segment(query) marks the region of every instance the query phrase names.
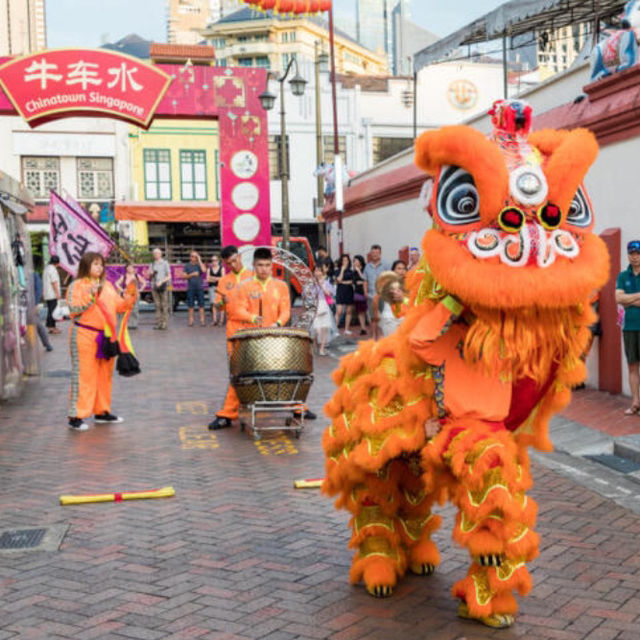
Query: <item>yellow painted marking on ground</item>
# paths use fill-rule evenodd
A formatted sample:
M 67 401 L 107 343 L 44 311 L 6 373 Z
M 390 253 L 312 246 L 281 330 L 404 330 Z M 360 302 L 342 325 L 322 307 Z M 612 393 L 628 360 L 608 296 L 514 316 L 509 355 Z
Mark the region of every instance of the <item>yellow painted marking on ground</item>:
M 187 401 L 176 403 L 176 410 L 178 414 L 187 413 L 194 415 L 198 415 L 201 416 L 209 414 L 209 410 L 206 402 L 202 401 Z
M 284 435 L 279 435 L 272 438 L 265 438 L 258 440 L 254 440 L 255 445 L 261 455 L 295 455 L 299 452 L 297 449 L 288 437 Z
M 205 449 L 216 449 L 220 446 L 217 435 L 206 430 L 206 425 L 188 426 L 183 426 L 179 428 L 179 435 L 181 443 L 182 450 Z

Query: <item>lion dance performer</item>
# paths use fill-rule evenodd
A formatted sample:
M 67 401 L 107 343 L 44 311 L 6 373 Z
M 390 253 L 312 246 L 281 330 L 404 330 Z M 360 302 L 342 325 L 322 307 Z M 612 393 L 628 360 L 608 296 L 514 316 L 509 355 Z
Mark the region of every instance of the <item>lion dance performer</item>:
M 439 563 L 439 553 L 431 538 L 441 519 L 430 511 L 435 502 L 451 499 L 458 511 L 452 538 L 471 554 L 468 574 L 454 585 L 452 594 L 460 600 L 458 614 L 494 627 L 510 627 L 518 607 L 513 592 L 525 595 L 532 587 L 526 564 L 537 555 L 536 505 L 526 492 L 532 487 L 527 445 L 549 452 L 548 418 L 568 403 L 571 388 L 586 377 L 582 355 L 594 317 L 588 298 L 608 280 L 608 256 L 604 243 L 592 232 L 593 214 L 581 181 L 598 153 L 594 136 L 586 130 L 560 131 L 546 130 L 530 133 L 531 108 L 520 101 L 498 101 L 491 112 L 495 129 L 489 138 L 463 125 L 424 133 L 416 142 L 416 164 L 435 178 L 430 204 L 434 225 L 423 238 L 424 257 L 408 278 L 411 301 L 398 331 L 381 341 L 362 343 L 356 352 L 344 358 L 333 378 L 339 387 L 325 409 L 332 421 L 324 435 L 327 474 L 322 490 L 337 497 L 336 506 L 352 512 L 350 546 L 356 550 L 349 578 L 353 583 L 363 580 L 371 595 L 388 596 L 405 571 L 429 575 Z

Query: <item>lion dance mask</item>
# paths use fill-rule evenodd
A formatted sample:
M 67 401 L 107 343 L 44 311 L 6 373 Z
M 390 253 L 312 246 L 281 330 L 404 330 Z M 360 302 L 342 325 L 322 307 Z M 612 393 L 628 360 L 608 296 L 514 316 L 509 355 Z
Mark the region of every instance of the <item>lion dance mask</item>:
M 491 112 L 495 131 L 489 137 L 462 125 L 422 133 L 415 146 L 416 164 L 435 179 L 429 205 L 434 225 L 423 237 L 423 259 L 407 278 L 411 294 L 402 324 L 394 334 L 378 342 L 368 341 L 343 359 L 333 378 L 339 388 L 325 408 L 332 422 L 323 435 L 327 469 L 322 491 L 337 497 L 336 506 L 352 512 L 350 546 L 356 550 L 349 577 L 353 583 L 363 580 L 371 595 L 386 597 L 407 570 L 423 575 L 432 573 L 440 559 L 431 535 L 442 519 L 431 512 L 434 503 L 450 499 L 458 509 L 452 538 L 470 553 L 469 573 L 453 586 L 453 595 L 460 599 L 459 614 L 495 627 L 510 626 L 517 608 L 514 591 L 524 595 L 532 588 L 526 564 L 538 554 L 538 536 L 534 530 L 537 506 L 527 494 L 532 485 L 527 449 L 529 445 L 546 452 L 553 449 L 547 435 L 549 417 L 568 403 L 571 388 L 586 378 L 582 356 L 594 317 L 589 300 L 608 278 L 608 254 L 604 244 L 593 232 L 593 211 L 581 181 L 599 150 L 594 136 L 586 130 L 530 132 L 531 107 L 519 101 L 498 101 Z

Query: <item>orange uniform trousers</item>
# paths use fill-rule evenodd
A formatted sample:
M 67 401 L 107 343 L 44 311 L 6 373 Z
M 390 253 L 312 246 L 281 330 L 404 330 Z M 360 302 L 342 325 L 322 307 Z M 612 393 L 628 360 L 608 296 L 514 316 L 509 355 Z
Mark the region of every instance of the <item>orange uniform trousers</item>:
M 108 360 L 96 358 L 98 346 L 96 342 L 97 332 L 84 328 L 72 325 L 70 332 L 70 347 L 72 362 L 72 375 L 70 401 L 68 416 L 72 417 L 85 418 L 90 416 L 110 412 L 113 373 L 115 357 Z
M 230 272 L 221 278 L 218 284 L 216 295 L 216 301 L 225 300 L 225 305 L 227 312 L 227 322 L 226 331 L 228 339 L 240 329 L 247 326 L 245 323 L 237 319 L 235 311 L 235 305 L 239 287 L 245 282 L 253 277 L 253 272 L 244 268 L 238 273 Z M 215 416 L 230 419 L 238 419 L 239 401 L 236 393 L 231 384 L 229 384 L 223 407 L 216 414 Z M 232 347 L 232 343 L 228 340 L 227 345 L 228 357 L 230 357 Z
M 240 405 L 238 397 L 232 385 L 229 384 L 222 409 L 217 412 L 215 416 L 230 419 L 237 419 Z M 227 337 L 229 337 L 244 325 L 241 323 L 232 323 L 228 319 L 227 326 Z M 232 344 L 230 340 L 227 340 L 227 345 L 228 357 L 230 358 L 232 348 Z M 239 326 L 231 331 L 230 328 L 230 324 L 239 324 Z

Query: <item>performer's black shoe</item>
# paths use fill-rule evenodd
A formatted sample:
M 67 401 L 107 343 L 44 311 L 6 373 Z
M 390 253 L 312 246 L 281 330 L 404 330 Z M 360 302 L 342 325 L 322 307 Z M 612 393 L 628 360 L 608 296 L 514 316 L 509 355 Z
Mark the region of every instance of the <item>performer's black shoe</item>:
M 317 415 L 313 412 L 307 409 L 304 413 L 304 418 L 308 420 L 313 420 L 317 419 Z M 292 414 L 297 418 L 301 418 L 302 416 L 302 412 L 298 411 L 296 411 Z
M 233 425 L 230 419 L 223 417 L 216 417 L 208 426 L 208 430 L 218 430 L 230 427 Z

